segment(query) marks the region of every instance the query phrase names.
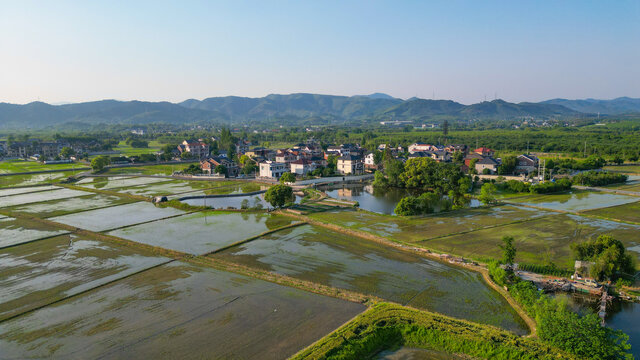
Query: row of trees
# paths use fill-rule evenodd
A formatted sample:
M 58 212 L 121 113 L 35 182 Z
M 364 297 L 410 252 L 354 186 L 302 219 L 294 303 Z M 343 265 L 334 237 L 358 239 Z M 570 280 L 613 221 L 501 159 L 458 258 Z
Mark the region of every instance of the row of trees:
M 618 173 L 589 171 L 578 174 L 572 177 L 572 181 L 575 185 L 598 186 L 603 186 L 616 183 L 623 183 L 627 181 L 628 177 L 627 175 Z

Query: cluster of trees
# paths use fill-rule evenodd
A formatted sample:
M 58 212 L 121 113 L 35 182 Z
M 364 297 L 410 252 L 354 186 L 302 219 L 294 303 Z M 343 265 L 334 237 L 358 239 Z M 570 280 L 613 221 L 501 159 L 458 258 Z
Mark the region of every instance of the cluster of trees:
M 289 186 L 280 184 L 270 187 L 266 192 L 264 198 L 269 204 L 275 208 L 280 208 L 286 205 L 294 202 L 295 198 L 293 193 L 293 189 Z
M 91 161 L 91 166 L 94 172 L 99 172 L 103 170 L 106 166 L 110 164 L 111 161 L 109 157 L 105 155 L 101 155 L 96 157 Z
M 516 180 L 509 180 L 505 182 L 500 182 L 496 183 L 495 187 L 500 190 L 513 193 L 525 193 L 544 194 L 565 191 L 570 190 L 572 186 L 572 181 L 566 178 L 562 178 L 554 182 L 548 182 L 532 185 L 529 183 Z
M 588 171 L 575 175 L 572 179 L 573 184 L 577 185 L 596 186 L 602 186 L 610 184 L 618 183 L 622 183 L 627 182 L 628 176 L 623 174 L 607 172 Z
M 182 170 L 183 175 L 184 174 L 195 175 L 202 174 L 202 171 L 199 165 L 195 164 L 190 164 L 190 165 Z
M 297 180 L 296 179 L 295 175 L 290 172 L 284 172 L 279 180 L 279 182 L 282 184 L 289 183 L 293 183 Z
M 397 215 L 406 216 L 418 215 L 432 213 L 436 211 L 447 211 L 467 206 L 470 201 L 470 196 L 464 196 L 455 203 L 447 196 L 443 196 L 439 194 L 430 192 L 425 192 L 418 196 L 404 196 L 398 203 L 394 211 Z M 461 203 L 464 199 L 465 203 Z
M 529 189 L 531 193 L 538 194 L 543 194 L 552 193 L 570 190 L 572 186 L 572 182 L 567 178 L 563 178 L 553 182 L 548 182 L 540 183 L 535 185 L 531 185 Z
M 538 336 L 543 342 L 557 347 L 582 358 L 613 359 L 629 359 L 633 358 L 629 352 L 628 336 L 621 331 L 601 326 L 599 317 L 594 313 L 580 315 L 569 309 L 565 303 L 558 299 L 546 295 L 539 291 L 534 284 L 528 281 L 523 281 L 513 274 L 509 266 L 503 268 L 498 261 L 489 263 L 489 272 L 493 280 L 501 286 L 507 286 L 510 293 L 536 321 L 537 325 Z M 511 237 L 504 237 L 502 246 L 503 254 L 502 264 L 511 264 L 515 258 L 516 251 Z
M 406 163 L 392 158 L 388 158 L 384 160 L 384 174 L 376 171 L 374 186 L 381 187 L 386 187 L 388 186 L 422 190 L 445 194 L 452 190 L 456 191 L 460 189 L 460 180 L 467 177 L 460 170 L 458 164 L 438 162 L 429 158 L 413 158 L 406 161 Z M 470 180 L 467 184 L 471 187 Z M 467 188 L 464 192 L 468 192 Z
M 591 155 L 583 160 L 572 158 L 551 159 L 547 160 L 545 165 L 547 169 L 552 169 L 557 172 L 563 172 L 563 170 L 589 170 L 598 169 L 606 165 L 607 161 L 603 157 L 596 155 Z
M 134 138 L 130 137 L 128 137 L 125 141 L 126 144 L 134 148 L 148 148 L 148 141 L 141 139 Z
M 601 235 L 597 238 L 581 243 L 576 243 L 571 246 L 576 260 L 589 261 L 594 263 L 591 269 L 591 276 L 598 280 L 609 279 L 613 280 L 625 274 L 631 274 L 635 273 L 635 258 L 630 254 L 626 252 L 623 243 L 609 235 Z

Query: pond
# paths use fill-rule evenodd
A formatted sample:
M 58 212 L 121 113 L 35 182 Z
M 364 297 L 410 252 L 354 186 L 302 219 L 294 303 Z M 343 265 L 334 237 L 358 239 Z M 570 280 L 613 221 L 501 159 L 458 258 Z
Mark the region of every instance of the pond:
M 524 205 L 535 206 L 554 210 L 571 211 L 581 211 L 620 205 L 638 201 L 637 197 L 621 195 L 609 193 L 593 191 L 588 191 L 574 190 L 569 192 L 559 194 L 537 195 L 509 199 L 510 202 L 520 203 Z
M 606 326 L 625 332 L 629 337 L 628 343 L 632 346 L 631 351 L 635 358 L 640 358 L 640 303 L 637 303 L 615 300 L 607 307 L 607 315 L 605 319 Z M 568 295 L 566 294 L 558 294 L 557 297 L 561 297 L 567 300 L 567 303 L 571 309 L 579 313 L 583 314 L 587 312 L 598 312 L 599 300 L 600 299 L 579 294 Z
M 129 277 L 95 290 L 0 323 L 0 347 L 4 358 L 104 359 L 120 358 L 179 359 L 189 358 L 252 359 L 285 359 L 322 337 L 364 310 L 365 306 L 235 274 L 175 261 Z
M 527 332 L 526 325 L 501 295 L 491 289 L 484 283 L 481 274 L 421 257 L 415 254 L 388 247 L 373 241 L 365 240 L 312 225 L 303 225 L 295 228 L 283 230 L 237 246 L 210 256 L 314 282 L 376 296 L 399 303 L 473 321 L 494 325 L 522 334 Z
M 418 196 L 420 192 L 398 188 L 384 188 L 386 189 L 375 188 L 370 184 L 344 184 L 333 186 L 321 186 L 317 189 L 323 191 L 333 198 L 358 202 L 360 208 L 366 210 L 377 213 L 393 215 L 396 206 L 403 197 L 410 195 Z M 480 202 L 473 198 L 469 207 L 476 207 L 480 206 Z

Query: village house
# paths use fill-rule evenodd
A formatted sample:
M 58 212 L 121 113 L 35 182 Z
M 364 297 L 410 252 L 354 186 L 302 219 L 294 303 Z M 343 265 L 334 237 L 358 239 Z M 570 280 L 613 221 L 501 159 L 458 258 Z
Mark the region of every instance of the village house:
M 227 171 L 226 175 L 229 177 L 234 177 L 238 175 L 239 171 L 238 165 L 224 157 L 210 157 L 200 162 L 200 166 L 204 173 L 211 174 L 217 174 L 215 168 L 220 165 L 224 166 Z
M 270 161 L 266 161 L 259 164 L 259 176 L 263 178 L 279 179 L 282 175 L 284 173 L 289 171 L 289 167 L 287 164 L 278 162 Z
M 279 163 L 287 163 L 287 164 L 297 160 L 298 159 L 297 155 L 293 153 L 290 150 L 286 149 L 282 149 L 284 150 L 278 150 L 275 157 L 275 161 Z
M 178 146 L 178 150 L 181 154 L 185 152 L 190 153 L 193 157 L 202 159 L 209 156 L 210 152 L 209 145 L 204 142 L 200 140 L 185 140 Z
M 523 154 L 517 157 L 517 164 L 515 169 L 515 173 L 528 175 L 536 170 L 539 162 L 539 159 L 535 155 Z
M 420 152 L 432 151 L 436 151 L 441 150 L 436 146 L 429 144 L 418 142 L 410 145 L 408 148 L 409 153 Z
M 485 147 L 482 147 L 475 149 L 474 152 L 475 153 L 486 157 L 487 156 L 493 157 L 495 153 L 493 150 Z
M 317 168 L 317 164 L 309 160 L 305 159 L 299 159 L 290 163 L 290 171 L 292 174 L 299 175 L 305 175 L 314 170 Z
M 471 167 L 471 161 L 475 159 L 479 161 L 483 159 L 485 157 L 481 155 L 476 153 L 470 153 L 472 154 L 468 154 L 464 159 L 464 162 L 465 166 L 470 167 Z
M 235 146 L 236 148 L 236 154 L 241 155 L 245 154 L 249 149 L 251 145 L 251 142 L 247 140 L 241 139 L 240 141 L 239 139 Z
M 450 153 L 447 152 L 442 150 L 437 150 L 439 151 L 421 151 L 410 153 L 409 158 L 416 158 L 427 157 L 439 162 L 447 162 L 451 161 L 451 158 Z
M 367 169 L 374 170 L 378 169 L 378 165 L 375 164 L 375 154 L 372 152 L 368 152 L 364 157 L 364 167 Z
M 349 174 L 356 175 L 364 173 L 364 163 L 361 157 L 357 156 L 349 155 L 345 155 L 347 156 L 342 156 L 337 159 L 337 171 L 341 174 Z
M 499 162 L 495 159 L 489 156 L 486 156 L 481 159 L 475 164 L 475 168 L 478 173 L 480 174 L 484 173 L 485 169 L 488 169 L 489 173 L 492 174 L 496 173 L 499 165 Z

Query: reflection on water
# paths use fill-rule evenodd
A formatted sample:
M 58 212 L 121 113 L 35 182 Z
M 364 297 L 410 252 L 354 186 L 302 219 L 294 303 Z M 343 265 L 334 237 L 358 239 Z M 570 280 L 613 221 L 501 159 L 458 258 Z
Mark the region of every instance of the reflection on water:
M 206 206 L 215 209 L 225 209 L 230 208 L 241 209 L 244 201 L 248 207 L 254 208 L 257 206 L 263 209 L 272 208 L 271 205 L 264 200 L 264 194 L 256 194 L 258 195 L 237 196 L 219 197 L 215 197 L 191 199 L 181 200 L 185 203 L 194 206 Z M 299 203 L 302 198 L 296 195 L 295 199 L 295 203 Z
M 354 201 L 358 202 L 361 209 L 382 214 L 395 214 L 394 210 L 399 201 L 404 197 L 410 195 L 416 196 L 420 195 L 421 191 L 397 188 L 375 188 L 370 184 L 345 184 L 334 186 L 318 187 L 318 189 L 323 191 L 333 198 Z M 470 207 L 478 207 L 480 204 L 476 199 L 472 199 Z
M 607 316 L 605 320 L 607 326 L 611 328 L 621 330 L 629 336 L 628 343 L 632 346 L 631 351 L 635 358 L 640 357 L 640 304 L 617 300 L 615 300 L 607 307 Z M 597 298 L 578 294 L 569 294 L 555 295 L 566 299 L 568 305 L 572 310 L 582 314 L 589 312 L 589 311 L 596 312 L 600 303 Z

